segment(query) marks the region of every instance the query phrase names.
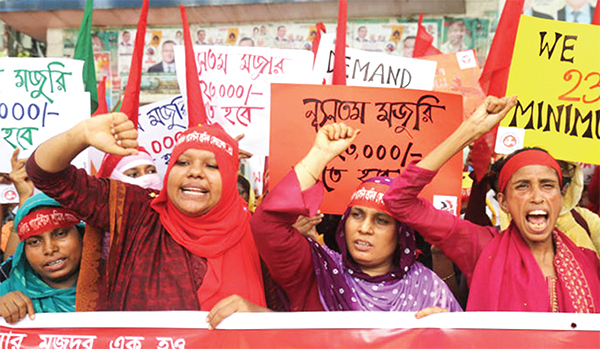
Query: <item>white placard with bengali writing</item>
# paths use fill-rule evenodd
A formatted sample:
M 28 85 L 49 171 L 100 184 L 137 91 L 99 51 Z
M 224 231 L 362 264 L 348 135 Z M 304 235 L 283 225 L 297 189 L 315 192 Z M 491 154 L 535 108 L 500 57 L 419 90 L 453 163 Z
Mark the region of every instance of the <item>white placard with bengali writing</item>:
M 140 107 L 138 121 L 138 141 L 139 145 L 144 147 L 152 156 L 156 165 L 158 172 L 163 179 L 164 177 L 172 149 L 179 134 L 186 130 L 188 125 L 188 118 L 186 109 L 183 101 L 183 97 L 181 95 L 174 97 Z
M 292 50 L 250 47 L 194 46 L 195 55 L 203 100 L 210 123 L 219 123 L 232 138 L 244 133 L 245 137 L 240 141 L 240 148 L 255 154 L 249 161 L 252 170 L 254 187 L 261 193 L 265 158 L 269 153 L 270 105 L 270 84 L 274 82 L 306 84 L 317 82 L 312 75 L 313 57 L 312 51 Z M 181 92 L 186 101 L 184 46 L 176 46 L 175 51 L 178 80 Z
M 431 91 L 433 88 L 437 62 L 408 58 L 350 48 L 346 48 L 346 64 L 347 86 L 383 87 L 418 89 Z M 315 78 L 328 84 L 332 84 L 333 69 L 335 57 L 335 34 L 324 34 L 321 39 L 315 62 L 314 69 Z
M 29 157 L 39 144 L 56 135 L 67 130 L 90 116 L 90 100 L 89 93 L 84 92 L 82 77 L 83 62 L 78 60 L 51 58 L 1 58 L 0 63 L 0 135 L 0 172 L 10 172 L 10 157 L 16 147 L 21 149 L 20 158 Z M 87 152 L 83 151 L 73 162 L 76 167 L 86 168 Z

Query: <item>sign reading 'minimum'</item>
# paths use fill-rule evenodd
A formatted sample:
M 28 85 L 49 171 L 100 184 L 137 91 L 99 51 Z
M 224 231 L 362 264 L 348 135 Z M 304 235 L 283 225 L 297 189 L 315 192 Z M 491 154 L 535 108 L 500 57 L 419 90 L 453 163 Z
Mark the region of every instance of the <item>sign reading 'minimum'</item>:
M 523 146 L 539 146 L 546 149 L 555 157 L 564 160 L 600 164 L 600 26 L 589 25 L 540 19 L 527 16 L 521 16 L 507 88 L 507 95 L 518 95 L 518 104 L 502 122 L 498 134 L 496 149 L 497 153 L 509 153 Z

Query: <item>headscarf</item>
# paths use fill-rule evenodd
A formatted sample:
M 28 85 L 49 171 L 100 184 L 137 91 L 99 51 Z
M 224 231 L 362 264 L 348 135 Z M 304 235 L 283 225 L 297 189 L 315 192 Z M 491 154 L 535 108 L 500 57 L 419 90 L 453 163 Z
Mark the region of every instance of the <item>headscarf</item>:
M 19 242 L 12 261 L 12 268 L 9 278 L 0 285 L 0 295 L 4 295 L 10 292 L 16 291 L 20 291 L 31 299 L 36 312 L 40 313 L 47 312 L 75 312 L 75 306 L 76 285 L 66 289 L 59 289 L 53 288 L 44 282 L 31 267 L 28 262 L 24 250 L 24 242 Z M 41 206 L 48 206 L 61 208 L 60 204 L 55 200 L 42 193 L 30 197 L 17 212 L 15 220 L 15 225 L 18 229 L 19 225 L 23 219 L 27 217 L 30 211 L 35 208 Z M 77 225 L 81 228 L 82 224 Z
M 108 178 L 118 180 L 122 182 L 140 186 L 144 188 L 148 188 L 156 190 L 160 190 L 162 187 L 161 179 L 158 173 L 150 174 L 134 178 L 124 175 L 124 172 L 137 166 L 144 165 L 156 165 L 153 159 L 146 149 L 142 147 L 138 147 L 138 155 L 121 156 L 113 154 L 106 154 L 103 158 L 101 166 L 96 177 L 103 178 Z
M 468 311 L 524 311 L 547 312 L 552 311 L 547 283 L 543 274 L 529 247 L 513 222 L 508 228 L 485 247 L 478 260 L 472 279 L 467 307 Z M 579 248 L 564 234 L 555 229 L 553 235 L 556 249 L 554 263 L 557 276 L 557 299 L 560 312 L 600 312 L 600 288 L 598 260 L 593 250 Z
M 430 306 L 437 306 L 454 311 L 462 311 L 459 304 L 443 281 L 434 273 L 416 260 L 416 249 L 415 234 L 411 227 L 397 221 L 398 245 L 394 254 L 393 268 L 384 275 L 370 276 L 364 273 L 348 252 L 345 235 L 345 226 L 351 207 L 358 206 L 368 207 L 389 214 L 389 210 L 383 202 L 383 196 L 393 181 L 387 177 L 376 177 L 363 182 L 352 196 L 349 205 L 338 226 L 335 237 L 341 253 L 336 252 L 309 239 L 321 302 L 326 311 L 344 310 L 381 311 L 417 311 Z
M 161 222 L 173 239 L 194 254 L 207 259 L 208 269 L 198 294 L 202 309 L 209 309 L 222 299 L 233 294 L 238 294 L 256 304 L 265 305 L 260 262 L 249 225 L 250 215 L 244 201 L 237 192 L 238 144 L 217 125 L 190 128 L 181 135 L 173 149 L 164 180 L 163 189 L 151 204 L 152 208 L 159 213 Z M 215 155 L 222 181 L 221 197 L 218 203 L 206 213 L 198 217 L 189 217 L 178 210 L 168 197 L 167 188 L 168 177 L 179 156 L 189 149 L 198 149 L 210 151 Z

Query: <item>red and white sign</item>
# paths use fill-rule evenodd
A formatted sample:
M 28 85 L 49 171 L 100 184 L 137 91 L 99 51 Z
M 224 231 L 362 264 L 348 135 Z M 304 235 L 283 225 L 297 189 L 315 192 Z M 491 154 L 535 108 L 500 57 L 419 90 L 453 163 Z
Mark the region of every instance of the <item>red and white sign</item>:
M 0 184 L 0 204 L 4 204 L 17 203 L 19 202 L 19 197 L 15 187 L 11 184 Z
M 417 321 L 412 312 L 306 312 L 284 313 L 237 313 L 226 319 L 214 330 L 208 330 L 205 320 L 208 312 L 174 311 L 169 312 L 103 312 L 36 314 L 36 320 L 23 319 L 15 326 L 8 325 L 0 319 L 0 348 L 68 348 L 77 349 L 108 348 L 113 349 L 140 348 L 180 349 L 187 348 L 312 348 L 335 347 L 386 348 L 415 347 L 458 348 L 473 347 L 545 347 L 562 348 L 585 347 L 600 348 L 600 314 L 585 314 L 486 312 L 446 313 L 436 314 Z

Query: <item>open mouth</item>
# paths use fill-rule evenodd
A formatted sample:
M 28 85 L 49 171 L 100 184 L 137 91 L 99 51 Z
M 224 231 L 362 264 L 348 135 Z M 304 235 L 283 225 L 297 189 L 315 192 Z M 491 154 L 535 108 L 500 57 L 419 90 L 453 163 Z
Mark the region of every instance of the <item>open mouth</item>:
M 534 210 L 527 213 L 526 218 L 528 225 L 535 231 L 540 231 L 545 230 L 548 222 L 548 213 L 543 210 Z
M 199 196 L 206 195 L 208 192 L 209 191 L 203 188 L 189 187 L 183 187 L 181 189 L 183 193 L 192 195 Z
M 65 260 L 66 259 L 62 258 L 54 261 L 50 262 L 45 265 L 47 267 L 53 267 L 58 266 L 63 264 Z
M 372 248 L 373 246 L 373 245 L 365 241 L 361 240 L 357 240 L 353 243 L 355 244 L 355 248 L 359 251 L 366 251 Z

